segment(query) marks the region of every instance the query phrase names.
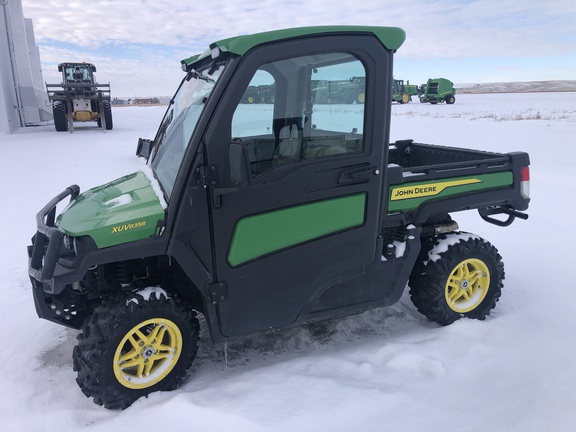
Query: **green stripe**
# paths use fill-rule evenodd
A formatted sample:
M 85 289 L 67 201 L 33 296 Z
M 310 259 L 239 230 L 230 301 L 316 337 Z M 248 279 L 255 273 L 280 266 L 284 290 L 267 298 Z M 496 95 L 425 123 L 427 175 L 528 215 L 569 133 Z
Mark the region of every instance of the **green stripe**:
M 412 182 L 393 185 L 390 187 L 388 201 L 388 212 L 394 212 L 415 209 L 423 203 L 427 201 L 441 199 L 452 196 L 465 194 L 471 192 L 506 187 L 513 184 L 513 176 L 512 172 L 499 172 L 495 173 L 474 176 L 458 177 L 445 179 L 444 182 L 451 182 L 470 179 L 476 179 L 480 182 L 470 184 L 447 187 L 438 194 L 433 196 L 419 197 L 394 201 L 391 199 L 394 188 L 413 186 L 421 186 L 442 184 L 444 180 L 432 180 L 424 182 Z
M 347 229 L 363 225 L 365 218 L 365 211 L 366 193 L 336 198 L 245 217 L 238 221 L 234 230 L 228 255 L 228 262 L 233 267 L 277 251 Z

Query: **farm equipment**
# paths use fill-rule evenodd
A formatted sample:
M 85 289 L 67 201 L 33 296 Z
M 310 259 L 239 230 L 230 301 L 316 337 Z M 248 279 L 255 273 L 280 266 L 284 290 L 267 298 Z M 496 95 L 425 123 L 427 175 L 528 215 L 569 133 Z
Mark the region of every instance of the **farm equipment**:
M 275 94 L 274 84 L 270 85 L 266 85 L 250 86 L 246 91 L 242 99 L 242 103 L 253 104 L 272 104 L 274 101 L 274 92 Z
M 312 103 L 317 104 L 350 104 L 355 103 L 360 104 L 364 103 L 365 95 L 365 82 L 363 77 L 353 77 L 341 80 L 311 80 Z M 269 104 L 274 103 L 275 84 L 268 85 L 248 86 L 240 102 L 250 104 Z
M 411 97 L 420 93 L 418 86 L 414 85 L 410 85 L 408 80 L 407 84 L 404 84 L 404 80 L 393 80 L 392 85 L 392 100 L 401 104 L 407 103 L 411 101 Z
M 456 90 L 454 89 L 453 84 L 450 80 L 443 78 L 436 78 L 434 79 L 428 79 L 427 83 L 423 87 L 421 95 L 419 97 L 421 103 L 428 103 L 435 104 L 445 102 L 452 105 L 455 101 Z
M 147 165 L 137 172 L 80 193 L 79 185 L 71 185 L 48 202 L 36 216 L 37 230 L 28 249 L 30 279 L 37 316 L 81 331 L 72 357 L 81 392 L 109 409 L 124 409 L 149 392 L 173 390 L 185 380 L 197 352 L 201 320 L 214 343 L 224 344 L 232 338 L 347 316 L 398 302 L 408 284 L 411 298 L 419 312 L 442 326 L 463 318 L 484 320 L 496 305 L 503 288 L 504 266 L 496 248 L 477 235 L 460 231 L 452 214 L 473 209 L 486 221 L 503 227 L 528 216 L 522 212 L 529 207 L 529 154 L 522 152 L 498 153 L 406 141 L 390 142 L 393 55 L 405 40 L 404 30 L 394 27 L 330 26 L 296 28 L 230 38 L 213 43 L 205 53 L 181 61 L 185 73 L 153 140 L 139 140 L 138 153 L 147 156 Z M 341 107 L 315 106 L 316 76 L 345 81 L 350 70 L 358 71 L 365 101 L 343 114 Z M 263 73 L 271 76 L 275 85 L 266 105 L 252 106 L 243 98 L 248 88 L 260 85 Z M 58 204 L 68 204 L 58 213 Z
M 105 130 L 111 130 L 113 126 L 110 93 L 110 84 L 98 84 L 95 80 L 96 67 L 88 63 L 61 63 L 58 67 L 58 71 L 62 73 L 62 84 L 46 84 L 49 101 L 51 100 L 55 130 L 59 132 L 67 131 L 74 132 L 74 121 L 81 122 L 96 121 L 98 126 Z
M 363 104 L 365 100 L 365 77 L 352 77 L 341 80 L 312 80 L 311 85 L 312 97 L 313 103 L 320 104 L 353 104 L 351 103 Z

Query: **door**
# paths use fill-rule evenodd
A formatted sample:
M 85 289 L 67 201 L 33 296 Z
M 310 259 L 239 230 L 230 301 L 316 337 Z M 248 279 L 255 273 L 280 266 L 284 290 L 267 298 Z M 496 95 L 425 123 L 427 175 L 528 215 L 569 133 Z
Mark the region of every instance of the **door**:
M 211 191 L 211 214 L 215 247 L 214 254 L 219 317 L 222 335 L 231 336 L 291 325 L 306 320 L 312 312 L 326 314 L 355 302 L 362 303 L 375 295 L 372 287 L 350 285 L 351 280 L 362 277 L 367 267 L 380 261 L 381 253 L 380 235 L 384 154 L 389 101 L 374 96 L 380 91 L 387 95 L 377 77 L 386 76 L 391 65 L 387 51 L 370 36 L 327 37 L 323 36 L 262 48 L 242 60 L 221 106 L 225 107 L 214 118 L 205 139 L 208 163 L 220 176 Z M 250 181 L 238 188 L 229 182 L 227 159 L 230 141 L 243 144 L 250 166 Z M 377 111 L 384 118 L 375 120 Z

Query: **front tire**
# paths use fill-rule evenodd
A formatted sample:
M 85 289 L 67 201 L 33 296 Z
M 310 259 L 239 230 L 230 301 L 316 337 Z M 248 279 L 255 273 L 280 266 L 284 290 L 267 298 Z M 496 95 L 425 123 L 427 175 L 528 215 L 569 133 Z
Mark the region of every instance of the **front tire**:
M 152 291 L 145 295 L 133 292 L 117 294 L 104 301 L 85 322 L 73 353 L 74 369 L 78 374 L 76 381 L 85 395 L 93 398 L 95 403 L 110 409 L 125 409 L 139 398 L 155 391 L 168 391 L 177 388 L 184 378 L 196 355 L 199 325 L 194 312 L 186 304 L 176 298 L 168 297 L 163 290 L 156 288 L 147 288 Z
M 504 266 L 496 248 L 486 241 L 477 236 L 466 233 L 452 233 L 424 240 L 418 263 L 415 267 L 409 281 L 411 299 L 418 311 L 431 320 L 443 325 L 448 325 L 463 317 L 483 320 L 491 313 L 500 297 L 504 276 Z
M 111 105 L 109 101 L 103 101 L 102 106 L 103 111 L 100 116 L 104 116 L 104 117 L 106 124 L 106 130 L 112 130 L 113 128 L 112 110 Z M 102 119 L 101 117 L 97 119 L 97 123 L 98 127 L 102 127 Z
M 68 130 L 68 122 L 65 103 L 62 101 L 52 101 L 52 107 L 54 124 L 56 131 L 60 132 L 64 132 Z

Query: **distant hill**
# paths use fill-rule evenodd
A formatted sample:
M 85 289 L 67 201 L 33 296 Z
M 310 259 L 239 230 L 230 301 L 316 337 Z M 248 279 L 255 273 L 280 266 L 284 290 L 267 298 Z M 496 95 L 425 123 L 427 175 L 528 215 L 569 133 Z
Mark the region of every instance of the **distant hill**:
M 559 80 L 557 81 L 542 81 L 520 82 L 494 83 L 463 83 L 454 85 L 458 93 L 463 94 L 470 93 L 474 94 L 491 93 L 518 93 L 541 92 L 576 92 L 576 80 Z M 167 105 L 171 99 L 171 96 L 157 96 L 160 105 Z M 120 98 L 128 100 L 130 98 Z
M 484 93 L 517 93 L 540 92 L 576 92 L 576 80 L 561 80 L 557 81 L 542 81 L 520 82 L 494 83 L 466 84 L 455 84 L 454 86 L 457 90 L 458 93 L 471 93 L 475 94 Z

